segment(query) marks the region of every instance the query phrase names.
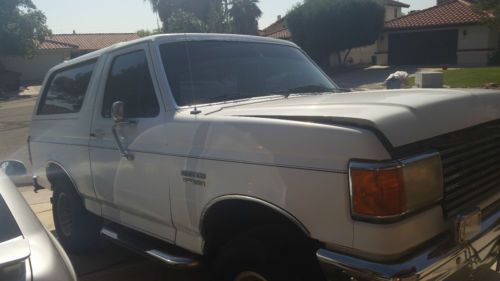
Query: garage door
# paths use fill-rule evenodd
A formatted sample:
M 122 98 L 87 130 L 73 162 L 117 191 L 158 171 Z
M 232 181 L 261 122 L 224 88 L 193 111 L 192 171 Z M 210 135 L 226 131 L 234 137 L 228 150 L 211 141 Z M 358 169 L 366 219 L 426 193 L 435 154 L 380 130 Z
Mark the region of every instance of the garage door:
M 458 29 L 453 30 L 446 30 L 422 32 L 417 32 L 397 33 L 389 35 L 389 65 L 430 65 L 457 64 Z

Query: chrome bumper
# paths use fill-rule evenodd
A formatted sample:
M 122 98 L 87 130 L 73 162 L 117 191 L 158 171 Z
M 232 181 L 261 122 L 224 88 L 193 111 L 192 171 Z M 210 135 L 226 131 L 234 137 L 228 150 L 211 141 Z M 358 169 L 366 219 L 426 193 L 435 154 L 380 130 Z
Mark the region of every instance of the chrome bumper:
M 353 277 L 358 278 L 372 280 L 399 280 L 403 281 L 408 280 L 443 280 L 464 267 L 470 265 L 476 267 L 482 265 L 491 265 L 500 258 L 500 212 L 496 212 L 481 223 L 481 233 L 469 243 L 477 252 L 479 258 L 471 258 L 471 251 L 465 247 L 454 244 L 450 246 L 450 241 L 443 241 L 436 243 L 433 247 L 423 250 L 417 254 L 401 262 L 395 263 L 378 263 L 323 249 L 318 250 L 317 257 L 327 277 L 338 275 L 339 270 Z

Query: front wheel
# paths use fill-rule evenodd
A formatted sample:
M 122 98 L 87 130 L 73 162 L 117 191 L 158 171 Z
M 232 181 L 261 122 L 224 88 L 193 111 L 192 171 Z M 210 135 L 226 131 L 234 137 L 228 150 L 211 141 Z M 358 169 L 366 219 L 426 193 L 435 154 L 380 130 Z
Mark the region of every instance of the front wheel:
M 52 202 L 53 210 L 53 217 L 57 235 L 60 242 L 67 251 L 73 253 L 80 253 L 85 251 L 95 245 L 99 237 L 99 233 L 101 226 L 101 222 L 99 218 L 86 210 L 82 200 L 72 186 L 67 180 L 59 179 L 55 184 Z
M 271 227 L 256 229 L 235 239 L 222 248 L 214 263 L 214 279 L 218 281 L 323 281 L 324 279 L 315 256 L 315 248 L 306 238 L 299 235 L 294 235 L 293 232 L 283 231 Z

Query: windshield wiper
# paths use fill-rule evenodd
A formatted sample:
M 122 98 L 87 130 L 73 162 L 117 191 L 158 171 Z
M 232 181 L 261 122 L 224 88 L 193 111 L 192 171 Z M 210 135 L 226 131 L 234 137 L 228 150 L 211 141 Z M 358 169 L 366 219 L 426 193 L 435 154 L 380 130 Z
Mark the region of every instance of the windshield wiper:
M 271 93 L 276 94 L 281 94 L 285 96 L 286 98 L 293 94 L 297 94 L 316 93 L 327 93 L 343 91 L 342 92 L 348 91 L 350 90 L 335 88 L 331 88 L 318 85 L 304 85 L 306 86 L 302 86 L 284 90 L 276 90 Z

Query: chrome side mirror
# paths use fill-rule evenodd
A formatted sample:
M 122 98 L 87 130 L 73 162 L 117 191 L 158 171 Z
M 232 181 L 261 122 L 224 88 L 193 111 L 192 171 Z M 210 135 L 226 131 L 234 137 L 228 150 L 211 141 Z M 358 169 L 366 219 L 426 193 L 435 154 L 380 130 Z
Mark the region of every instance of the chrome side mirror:
M 125 118 L 124 109 L 124 102 L 120 101 L 117 101 L 112 104 L 111 114 L 113 119 L 116 123 L 118 123 L 123 122 Z
M 25 175 L 27 173 L 27 169 L 25 165 L 21 161 L 13 160 L 8 160 L 10 161 L 5 161 L 0 163 L 0 168 L 6 175 L 10 177 L 21 176 Z
M 5 175 L 7 175 L 15 185 L 20 186 L 31 183 L 27 174 L 27 169 L 24 163 L 20 161 L 16 160 L 9 160 L 7 161 L 0 162 L 0 170 L 2 170 Z

